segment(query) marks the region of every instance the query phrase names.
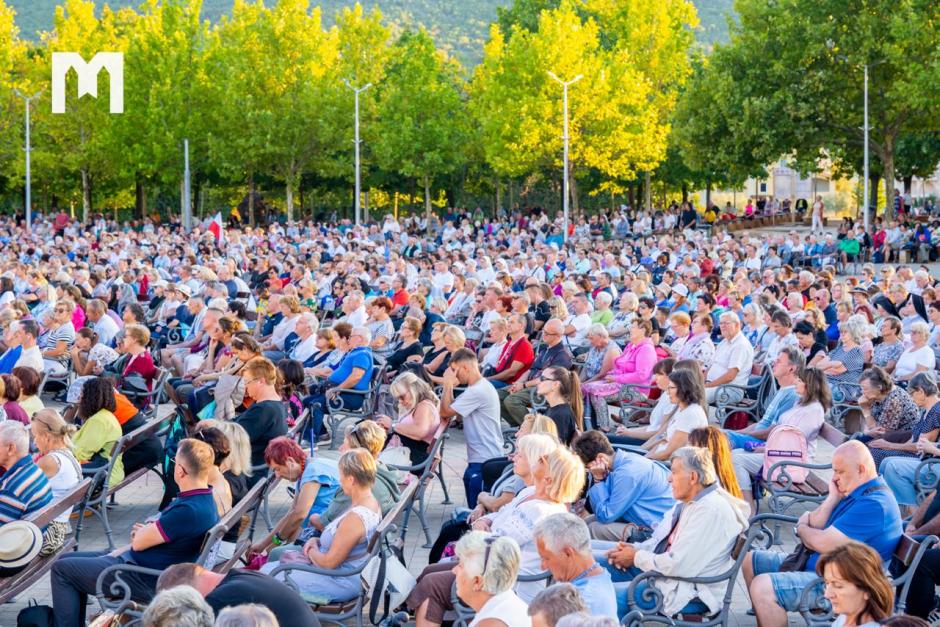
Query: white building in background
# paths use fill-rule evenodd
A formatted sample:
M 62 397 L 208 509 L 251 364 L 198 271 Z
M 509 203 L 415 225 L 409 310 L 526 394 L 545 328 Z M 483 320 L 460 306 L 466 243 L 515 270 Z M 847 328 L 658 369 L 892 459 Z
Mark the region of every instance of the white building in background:
M 823 164 L 822 172 L 805 178 L 783 160 L 767 168 L 767 177 L 761 179 L 749 178 L 743 187 L 736 190 L 712 190 L 711 201 L 719 207 L 724 207 L 728 201 L 741 212 L 749 198 L 775 198 L 780 201 L 789 198 L 792 205 L 800 198 L 806 199 L 810 206 L 815 195 L 821 195 L 829 212 L 838 215 L 855 215 L 861 194 L 862 182 L 858 177 L 847 179 L 833 178 L 827 164 Z M 911 197 L 916 205 L 918 200 L 928 197 L 940 200 L 940 163 L 932 176 L 925 179 L 914 178 L 911 187 Z M 698 192 L 698 207 L 705 207 L 705 190 Z M 895 188 L 903 193 L 903 182 L 896 181 Z M 879 192 L 884 188 L 881 182 Z

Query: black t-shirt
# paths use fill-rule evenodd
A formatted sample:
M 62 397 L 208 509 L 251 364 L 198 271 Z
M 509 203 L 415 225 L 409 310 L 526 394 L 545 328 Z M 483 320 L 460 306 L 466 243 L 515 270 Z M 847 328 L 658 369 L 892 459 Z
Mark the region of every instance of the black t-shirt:
M 823 344 L 817 341 L 812 346 L 806 361 L 809 362 L 821 351 L 824 356 L 828 353 L 826 344 Z
M 423 357 L 424 353 L 422 345 L 419 341 L 416 341 L 405 347 L 400 347 L 391 354 L 386 360 L 389 370 L 396 371 L 400 369 L 402 365 L 409 357 L 414 356 Z
M 535 321 L 546 322 L 552 317 L 550 306 L 547 300 L 544 300 L 535 305 L 534 316 Z
M 232 495 L 232 506 L 234 507 L 239 503 L 249 490 L 248 479 L 245 475 L 235 475 L 230 471 L 226 471 L 223 475 L 230 488 Z M 239 525 L 237 525 L 223 537 L 223 540 L 229 542 L 237 542 L 239 531 Z
M 296 592 L 283 583 L 270 576 L 255 571 L 239 570 L 232 570 L 205 599 L 216 614 L 226 607 L 236 606 L 249 603 L 255 603 L 266 606 L 276 617 L 280 625 L 295 627 L 319 627 L 320 623 L 310 608 Z
M 558 431 L 560 441 L 566 445 L 570 445 L 575 436 L 576 426 L 575 418 L 572 409 L 568 403 L 562 403 L 556 406 L 547 408 L 543 413 L 554 421 Z
M 279 400 L 268 400 L 255 403 L 241 414 L 234 420 L 244 428 L 249 436 L 251 449 L 251 463 L 253 467 L 264 464 L 264 452 L 267 445 L 271 440 L 287 433 L 286 411 L 285 404 Z M 252 479 L 257 481 L 258 475 L 253 475 Z

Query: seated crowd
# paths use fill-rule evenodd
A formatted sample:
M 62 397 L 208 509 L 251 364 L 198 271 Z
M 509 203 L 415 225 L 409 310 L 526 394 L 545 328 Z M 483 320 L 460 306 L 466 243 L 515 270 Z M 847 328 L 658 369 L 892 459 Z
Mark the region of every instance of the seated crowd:
M 922 459 L 940 459 L 940 397 L 936 365 L 940 342 L 940 303 L 929 275 L 883 265 L 843 279 L 792 235 L 754 238 L 688 231 L 590 242 L 594 228 L 560 246 L 543 222 L 534 241 L 521 224 L 471 240 L 472 225 L 446 223 L 435 238 L 388 229 L 234 231 L 225 255 L 201 238 L 198 257 L 186 254 L 183 236 L 149 224 L 123 251 L 106 231 L 89 262 L 17 258 L 2 264 L 0 380 L 0 558 L 16 528 L 90 477 L 114 489 L 146 469 L 160 468 L 164 485 L 158 513 L 134 525 L 126 545 L 107 552 L 60 552 L 76 521 L 67 511 L 40 530 L 36 556 L 56 556 L 50 576 L 56 626 L 84 625 L 103 570 L 125 564 L 149 570 L 120 575 L 143 612 L 142 624 L 318 624 L 314 609 L 356 600 L 384 518 L 398 506 L 410 481 L 436 481 L 440 440 L 449 428 L 461 427 L 466 463 L 443 465 L 461 474 L 466 503 L 438 531 L 426 568 L 411 567 L 415 580 L 398 607 L 421 627 L 473 614 L 471 626 L 582 625 L 601 616 L 617 622 L 644 612 L 711 617 L 725 609 L 726 574 L 738 563 L 760 626 L 783 626 L 802 600 L 818 607 L 828 598 L 839 625 L 875 624 L 895 613 L 893 554 L 904 533 L 918 539 L 940 531 L 940 501 L 918 474 Z M 772 463 L 787 459 L 810 464 L 836 428 L 847 435 L 833 450 L 829 488 L 794 524 L 800 548 L 794 555 L 757 549 L 745 543 L 769 483 Z M 205 558 L 206 535 L 260 483 L 277 479 L 289 485 L 290 505 L 267 532 L 257 530 L 242 558 L 237 527 Z M 913 574 L 906 612 L 928 618 L 940 576 L 940 548 L 929 548 Z M 123 437 L 158 423 L 164 427 L 122 449 Z M 15 577 L 29 561 L 7 569 L 0 560 L 0 576 Z

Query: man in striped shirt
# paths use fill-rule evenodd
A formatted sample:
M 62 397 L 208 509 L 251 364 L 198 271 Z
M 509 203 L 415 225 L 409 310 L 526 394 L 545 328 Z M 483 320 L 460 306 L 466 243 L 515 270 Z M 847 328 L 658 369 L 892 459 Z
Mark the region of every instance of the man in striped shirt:
M 25 518 L 53 501 L 53 495 L 47 479 L 43 472 L 32 460 L 29 454 L 29 436 L 26 426 L 14 421 L 0 422 L 0 468 L 5 469 L 0 479 L 0 525 Z

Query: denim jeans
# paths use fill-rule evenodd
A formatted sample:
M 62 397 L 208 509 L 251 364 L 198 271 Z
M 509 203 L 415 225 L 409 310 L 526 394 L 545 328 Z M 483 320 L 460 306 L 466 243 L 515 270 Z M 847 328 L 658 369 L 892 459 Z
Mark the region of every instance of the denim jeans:
M 320 394 L 307 397 L 303 400 L 303 406 L 310 408 L 311 422 L 311 434 L 310 439 L 311 445 L 316 443 L 323 431 L 325 409 L 327 406 L 327 400 L 325 394 Z M 363 396 L 359 394 L 341 394 L 344 409 L 357 410 L 361 408 L 364 400 Z M 332 438 L 341 437 L 345 434 L 332 434 Z
M 765 442 L 749 435 L 729 430 L 723 430 L 729 441 L 729 444 L 732 449 L 744 449 L 747 443 L 750 443 L 758 445 L 763 445 Z
M 476 507 L 478 497 L 483 489 L 483 463 L 469 463 L 463 475 L 463 480 L 465 491 L 467 497 L 468 507 L 472 509 Z

